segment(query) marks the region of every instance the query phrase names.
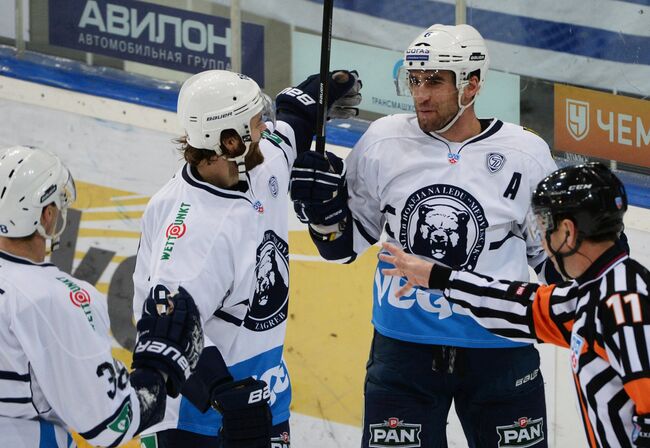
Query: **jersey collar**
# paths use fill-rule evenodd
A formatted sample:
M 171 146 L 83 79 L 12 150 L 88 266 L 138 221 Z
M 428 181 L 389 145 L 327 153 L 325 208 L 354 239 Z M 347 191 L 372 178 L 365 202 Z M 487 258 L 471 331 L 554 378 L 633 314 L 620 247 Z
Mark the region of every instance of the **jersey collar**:
M 463 142 L 452 142 L 455 143 L 460 143 L 462 148 L 468 145 L 488 138 L 500 130 L 503 126 L 503 122 L 498 119 L 480 119 L 481 127 L 481 133 Z M 451 142 L 435 132 L 423 132 L 427 135 L 446 144 L 448 147 Z
M 617 264 L 622 260 L 626 259 L 629 255 L 625 250 L 615 243 L 613 246 L 608 249 L 599 257 L 591 265 L 584 273 L 575 279 L 578 284 L 582 284 L 600 277 L 613 266 Z
M 0 258 L 11 262 L 19 264 L 36 266 L 43 267 L 50 267 L 55 266 L 54 264 L 45 262 L 41 263 L 37 263 L 25 258 L 14 255 L 0 250 Z
M 184 181 L 193 187 L 201 189 L 211 194 L 230 199 L 242 199 L 252 203 L 250 198 L 247 196 L 248 185 L 246 185 L 246 190 L 242 191 L 243 189 L 239 184 L 237 189 L 232 190 L 220 188 L 202 180 L 196 171 L 187 162 L 182 170 L 182 177 Z

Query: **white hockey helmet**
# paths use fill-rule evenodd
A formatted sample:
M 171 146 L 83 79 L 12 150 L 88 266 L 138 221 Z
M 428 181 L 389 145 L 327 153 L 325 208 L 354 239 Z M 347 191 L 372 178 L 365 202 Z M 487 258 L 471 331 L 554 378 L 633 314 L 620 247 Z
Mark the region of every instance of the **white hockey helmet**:
M 76 199 L 76 190 L 73 178 L 70 173 L 57 156 L 49 152 L 39 149 L 21 146 L 15 146 L 4 150 L 0 151 L 0 236 L 14 238 L 29 236 L 36 231 L 46 239 L 56 240 L 65 229 L 67 209 Z M 57 225 L 52 234 L 47 234 L 40 221 L 43 208 L 53 202 L 60 212 Z
M 179 93 L 177 108 L 177 113 L 180 125 L 186 133 L 188 144 L 195 148 L 215 151 L 218 155 L 222 155 L 220 144 L 221 132 L 228 129 L 234 129 L 240 136 L 246 147 L 246 153 L 251 142 L 250 119 L 261 112 L 264 119 L 274 121 L 273 103 L 268 96 L 263 93 L 256 82 L 247 76 L 229 71 L 217 70 L 211 70 L 196 74 L 185 81 Z
M 479 90 L 484 84 L 489 64 L 489 57 L 485 41 L 476 29 L 467 24 L 449 25 L 434 24 L 416 38 L 409 46 L 405 52 L 402 65 L 399 70 L 396 81 L 397 95 L 411 96 L 409 70 L 446 70 L 454 73 L 458 94 L 457 98 L 459 110 L 452 119 L 436 132 L 443 133 L 449 130 L 456 122 L 467 108 L 473 104 L 477 95 L 467 104 L 463 105 L 462 100 L 463 90 L 469 83 L 470 74 L 479 70 Z
M 469 83 L 469 74 L 479 70 L 479 86 L 483 86 L 489 66 L 489 55 L 483 38 L 475 28 L 467 24 L 449 25 L 434 24 L 416 38 L 409 46 L 405 52 L 398 82 L 398 94 L 410 96 L 408 70 L 446 70 L 454 72 L 456 81 L 456 86 L 460 90 Z

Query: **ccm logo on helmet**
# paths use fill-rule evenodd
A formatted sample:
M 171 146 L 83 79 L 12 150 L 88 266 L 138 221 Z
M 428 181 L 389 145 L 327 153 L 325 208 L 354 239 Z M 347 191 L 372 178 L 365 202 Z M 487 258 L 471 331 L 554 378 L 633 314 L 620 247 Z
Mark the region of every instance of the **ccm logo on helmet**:
M 590 189 L 592 186 L 592 184 L 577 184 L 575 185 L 570 185 L 568 188 L 569 191 L 577 190 L 581 190 Z
M 134 353 L 148 352 L 165 355 L 169 357 L 176 362 L 185 373 L 186 379 L 189 375 L 189 364 L 186 358 L 179 350 L 160 341 L 150 341 L 140 342 L 136 345 Z

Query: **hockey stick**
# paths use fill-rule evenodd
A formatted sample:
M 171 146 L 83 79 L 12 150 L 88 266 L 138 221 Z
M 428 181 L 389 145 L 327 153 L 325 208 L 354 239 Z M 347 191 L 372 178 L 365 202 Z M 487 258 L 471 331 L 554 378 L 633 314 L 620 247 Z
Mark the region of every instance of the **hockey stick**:
M 316 141 L 316 151 L 324 155 L 326 142 L 325 133 L 325 126 L 327 111 L 327 96 L 329 80 L 329 71 L 331 47 L 332 20 L 333 4 L 333 0 L 324 0 L 321 45 L 320 72 L 319 93 L 317 114 Z

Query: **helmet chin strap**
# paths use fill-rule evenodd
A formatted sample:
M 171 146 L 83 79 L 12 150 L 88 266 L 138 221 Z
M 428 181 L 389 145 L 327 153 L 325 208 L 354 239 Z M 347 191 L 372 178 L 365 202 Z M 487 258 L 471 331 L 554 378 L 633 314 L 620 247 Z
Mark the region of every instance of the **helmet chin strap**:
M 238 171 L 238 178 L 240 182 L 247 182 L 246 174 L 246 170 L 245 161 L 246 157 L 250 150 L 251 142 L 245 142 L 244 144 L 246 149 L 241 155 L 233 157 L 225 157 L 225 160 L 236 163 Z
M 48 234 L 43 225 L 39 222 L 36 227 L 37 232 L 46 240 L 46 245 L 49 245 L 49 251 L 53 251 L 59 248 L 60 244 L 60 237 L 65 229 L 67 222 L 67 207 L 63 207 L 63 209 L 59 211 L 62 223 L 61 228 L 56 232 L 56 228 L 53 234 Z
M 476 94 L 467 105 L 462 106 L 462 94 L 466 85 L 460 89 L 458 89 L 458 103 L 459 109 L 454 117 L 443 127 L 435 131 L 436 133 L 441 134 L 448 131 L 456 122 L 468 107 L 472 105 L 475 101 L 477 96 Z
M 548 248 L 552 255 L 556 260 L 561 274 L 565 280 L 570 279 L 574 279 L 574 277 L 570 276 L 566 270 L 564 260 L 565 258 L 578 253 L 580 247 L 585 237 L 579 232 L 576 242 L 576 246 L 567 253 L 560 253 L 560 250 L 566 245 L 568 241 L 569 233 L 565 233 L 565 238 L 561 245 L 557 250 L 553 249 L 551 244 L 550 237 L 552 231 L 546 231 L 546 241 Z

